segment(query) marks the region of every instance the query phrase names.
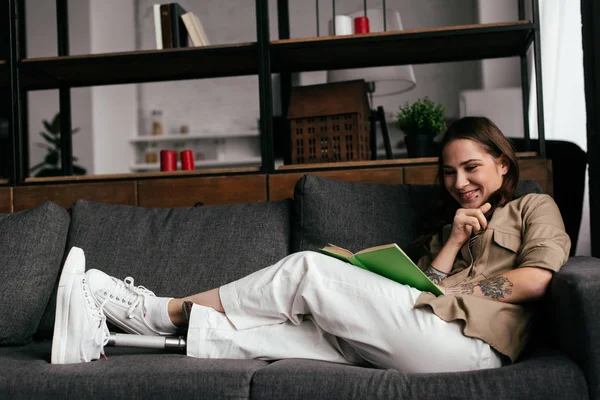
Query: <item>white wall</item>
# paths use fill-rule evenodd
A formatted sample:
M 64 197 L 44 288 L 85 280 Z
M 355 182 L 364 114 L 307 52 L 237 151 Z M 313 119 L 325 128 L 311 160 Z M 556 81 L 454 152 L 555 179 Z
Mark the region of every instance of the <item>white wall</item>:
M 92 144 L 94 156 L 93 170 L 95 174 L 104 174 L 129 172 L 129 165 L 131 164 L 132 150 L 128 140 L 134 136 L 138 129 L 137 108 L 137 85 L 122 85 L 99 86 L 91 88 L 92 136 Z M 136 10 L 134 0 L 90 0 L 90 34 L 91 40 L 90 53 L 105 53 L 123 51 L 131 51 L 136 48 L 134 23 Z
M 57 43 L 56 10 L 55 1 L 27 1 L 26 6 L 26 34 L 27 58 L 57 56 Z M 93 173 L 94 157 L 92 148 L 91 99 L 91 92 L 89 88 L 77 88 L 71 90 L 72 112 L 72 126 L 80 129 L 79 133 L 73 136 L 73 155 L 79 158 L 78 164 L 87 169 L 89 173 Z M 29 136 L 30 166 L 37 164 L 43 160 L 47 150 L 38 147 L 36 143 L 45 143 L 39 132 L 44 130 L 42 120 L 50 120 L 59 110 L 58 90 L 46 90 L 28 92 L 28 114 Z M 90 22 L 90 15 L 89 2 L 82 0 L 70 0 L 68 4 L 69 10 L 69 22 L 70 54 L 82 54 L 89 53 L 90 45 L 90 34 L 88 26 Z
M 489 89 L 513 87 L 521 87 L 520 59 L 517 57 L 510 57 L 510 58 L 482 60 L 482 88 Z M 494 0 L 477 0 L 477 11 L 479 23 L 494 23 L 512 21 L 518 20 L 518 1 Z

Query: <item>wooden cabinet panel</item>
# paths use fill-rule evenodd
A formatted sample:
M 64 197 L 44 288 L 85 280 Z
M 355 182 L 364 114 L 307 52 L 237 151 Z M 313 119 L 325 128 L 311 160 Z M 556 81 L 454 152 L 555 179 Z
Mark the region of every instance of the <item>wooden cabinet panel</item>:
M 408 166 L 405 169 L 405 184 L 437 184 L 437 163 L 432 165 Z
M 368 169 L 346 170 L 322 171 L 314 171 L 309 173 L 311 174 L 329 178 L 347 181 L 369 183 L 398 184 L 404 183 L 403 174 L 403 167 L 392 167 L 388 168 Z M 279 200 L 293 197 L 294 188 L 297 181 L 308 172 L 301 172 L 299 173 L 290 173 L 269 175 L 269 200 Z
M 541 159 L 519 159 L 520 180 L 534 180 L 541 186 L 543 193 L 553 196 L 551 160 Z
M 76 200 L 83 199 L 91 201 L 115 204 L 136 205 L 135 186 L 135 181 L 123 181 L 121 182 L 109 182 L 87 183 L 66 184 L 14 187 L 14 211 L 33 208 L 47 201 L 52 201 L 65 208 L 69 208 Z
M 13 201 L 12 197 L 13 193 L 11 187 L 0 187 L 0 213 L 11 213 L 13 210 Z
M 142 181 L 138 181 L 138 205 L 145 207 L 189 207 L 201 202 L 206 205 L 215 204 L 247 203 L 267 201 L 266 175 L 243 175 L 238 176 L 204 177 L 198 178 L 166 179 Z

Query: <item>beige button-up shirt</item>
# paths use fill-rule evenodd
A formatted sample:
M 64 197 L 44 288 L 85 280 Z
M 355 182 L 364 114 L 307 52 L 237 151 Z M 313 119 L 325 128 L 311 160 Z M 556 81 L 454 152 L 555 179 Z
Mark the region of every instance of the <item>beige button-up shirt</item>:
M 551 197 L 543 194 L 529 194 L 512 201 L 495 211 L 486 229 L 475 241 L 471 249 L 466 242 L 457 256 L 449 276 L 440 282 L 439 286 L 450 287 L 494 277 L 516 268 L 525 267 L 537 267 L 556 272 L 564 265 L 568 258 L 570 247 L 570 239 L 566 233 L 560 211 Z M 467 294 L 438 296 L 424 292 L 417 299 L 414 307 L 430 307 L 437 316 L 446 321 L 463 321 L 463 335 L 481 339 L 514 362 L 524 347 L 530 330 L 529 325 L 532 314 L 532 304 L 511 304 Z M 451 226 L 447 225 L 443 230 L 442 234 L 434 236 L 431 242 L 430 253 L 419 260 L 419 268 L 427 269 L 450 235 Z

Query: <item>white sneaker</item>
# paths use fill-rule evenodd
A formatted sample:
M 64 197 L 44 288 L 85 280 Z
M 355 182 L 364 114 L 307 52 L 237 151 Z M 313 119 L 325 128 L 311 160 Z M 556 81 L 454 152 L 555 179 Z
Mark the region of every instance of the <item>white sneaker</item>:
M 137 287 L 133 285 L 135 279 L 128 277 L 123 281 L 110 276 L 99 270 L 92 269 L 86 272 L 91 290 L 95 300 L 109 321 L 117 326 L 130 333 L 141 335 L 158 335 L 165 336 L 172 335 L 172 333 L 159 331 L 150 326 L 146 320 L 147 305 L 145 300 L 149 297 L 156 297 L 154 293 L 142 286 Z
M 109 339 L 110 334 L 106 322 L 106 318 L 96 304 L 92 296 L 85 274 L 85 256 L 83 250 L 76 247 L 72 247 L 64 264 L 59 283 L 57 295 L 57 304 L 51 356 L 51 364 L 83 363 L 98 359 L 104 354 L 103 350 Z

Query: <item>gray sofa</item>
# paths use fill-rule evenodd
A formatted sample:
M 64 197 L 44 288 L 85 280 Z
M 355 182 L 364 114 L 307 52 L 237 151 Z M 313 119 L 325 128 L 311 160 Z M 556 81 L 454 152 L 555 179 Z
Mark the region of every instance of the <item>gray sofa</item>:
M 263 203 L 171 209 L 152 209 L 78 201 L 68 212 L 51 202 L 24 212 L 0 216 L 0 398 L 224 398 L 285 399 L 379 398 L 568 399 L 600 398 L 600 260 L 575 256 L 553 279 L 546 297 L 542 302 L 533 340 L 517 363 L 497 369 L 458 373 L 416 374 L 298 359 L 274 361 L 193 359 L 181 354 L 134 348 L 106 348 L 108 359 L 85 364 L 57 365 L 49 364 L 57 282 L 66 251 L 75 245 L 86 251 L 87 268 L 98 268 L 121 278 L 133 276 L 136 284 L 146 286 L 162 296 L 181 296 L 218 286 L 270 264 L 295 251 L 314 250 L 329 242 L 354 250 L 395 241 L 415 257 L 413 242 L 430 210 L 437 188 L 426 185 L 381 185 L 336 181 L 307 175 L 296 184 L 294 199 Z

